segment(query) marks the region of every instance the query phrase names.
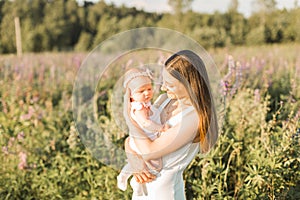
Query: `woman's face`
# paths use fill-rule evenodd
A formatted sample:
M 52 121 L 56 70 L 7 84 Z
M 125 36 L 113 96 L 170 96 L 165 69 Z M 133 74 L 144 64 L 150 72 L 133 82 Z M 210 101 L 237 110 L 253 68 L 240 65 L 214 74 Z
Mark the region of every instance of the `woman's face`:
M 169 98 L 174 99 L 180 99 L 188 97 L 188 93 L 186 89 L 182 83 L 171 75 L 166 69 L 163 69 L 162 75 L 163 79 L 163 83 L 161 89 L 161 90 L 166 91 L 167 94 Z

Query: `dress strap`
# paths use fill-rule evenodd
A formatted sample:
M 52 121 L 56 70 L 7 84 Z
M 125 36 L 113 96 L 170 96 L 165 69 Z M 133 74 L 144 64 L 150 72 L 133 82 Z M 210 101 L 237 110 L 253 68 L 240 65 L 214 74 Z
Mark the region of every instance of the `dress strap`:
M 160 114 L 161 112 L 170 101 L 171 99 L 170 98 L 166 98 L 163 103 L 159 106 L 159 109 L 158 107 Z
M 167 122 L 170 126 L 174 126 L 181 121 L 184 116 L 190 112 L 194 110 L 194 107 L 192 106 L 190 106 L 186 108 L 181 112 L 180 112 L 174 116 L 170 118 Z

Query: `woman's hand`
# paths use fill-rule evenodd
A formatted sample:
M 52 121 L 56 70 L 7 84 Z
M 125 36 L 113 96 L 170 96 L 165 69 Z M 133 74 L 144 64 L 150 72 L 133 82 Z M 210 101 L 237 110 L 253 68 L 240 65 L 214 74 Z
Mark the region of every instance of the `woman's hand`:
M 147 183 L 152 181 L 156 179 L 156 176 L 152 174 L 147 171 L 143 171 L 145 172 L 135 173 L 133 174 L 134 178 L 135 178 L 137 183 Z
M 131 149 L 129 145 L 129 138 L 126 138 L 125 143 L 125 150 L 128 160 L 128 161 L 133 168 L 135 169 L 133 175 L 138 183 L 146 183 L 155 180 L 156 176 L 152 174 L 148 171 L 148 168 L 145 163 L 141 156 Z

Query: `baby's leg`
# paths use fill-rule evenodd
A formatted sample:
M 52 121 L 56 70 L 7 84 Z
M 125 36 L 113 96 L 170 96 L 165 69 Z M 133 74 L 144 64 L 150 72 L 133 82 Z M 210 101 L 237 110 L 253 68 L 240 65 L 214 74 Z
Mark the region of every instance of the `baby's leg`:
M 135 178 L 133 178 L 130 180 L 130 184 L 133 190 L 133 198 L 135 195 L 136 199 L 144 199 L 143 197 L 144 195 L 144 197 L 148 195 L 148 193 L 147 188 L 145 183 L 138 183 Z
M 127 186 L 127 182 L 129 178 L 132 174 L 132 170 L 130 165 L 128 162 L 122 169 L 120 173 L 117 177 L 117 184 L 118 188 L 124 191 L 126 190 Z
M 154 175 L 158 175 L 162 168 L 162 160 L 161 158 L 159 159 L 151 160 L 147 162 L 146 163 L 147 167 L 149 168 L 150 172 L 154 174 Z

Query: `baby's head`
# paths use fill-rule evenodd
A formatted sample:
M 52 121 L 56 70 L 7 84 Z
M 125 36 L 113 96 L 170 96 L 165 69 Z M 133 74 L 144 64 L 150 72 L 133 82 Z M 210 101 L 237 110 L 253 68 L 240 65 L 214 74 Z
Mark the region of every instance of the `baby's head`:
M 127 71 L 124 76 L 124 88 L 130 90 L 130 101 L 133 102 L 148 102 L 152 99 L 153 95 L 153 92 L 151 80 L 149 72 L 139 69 L 134 68 Z

